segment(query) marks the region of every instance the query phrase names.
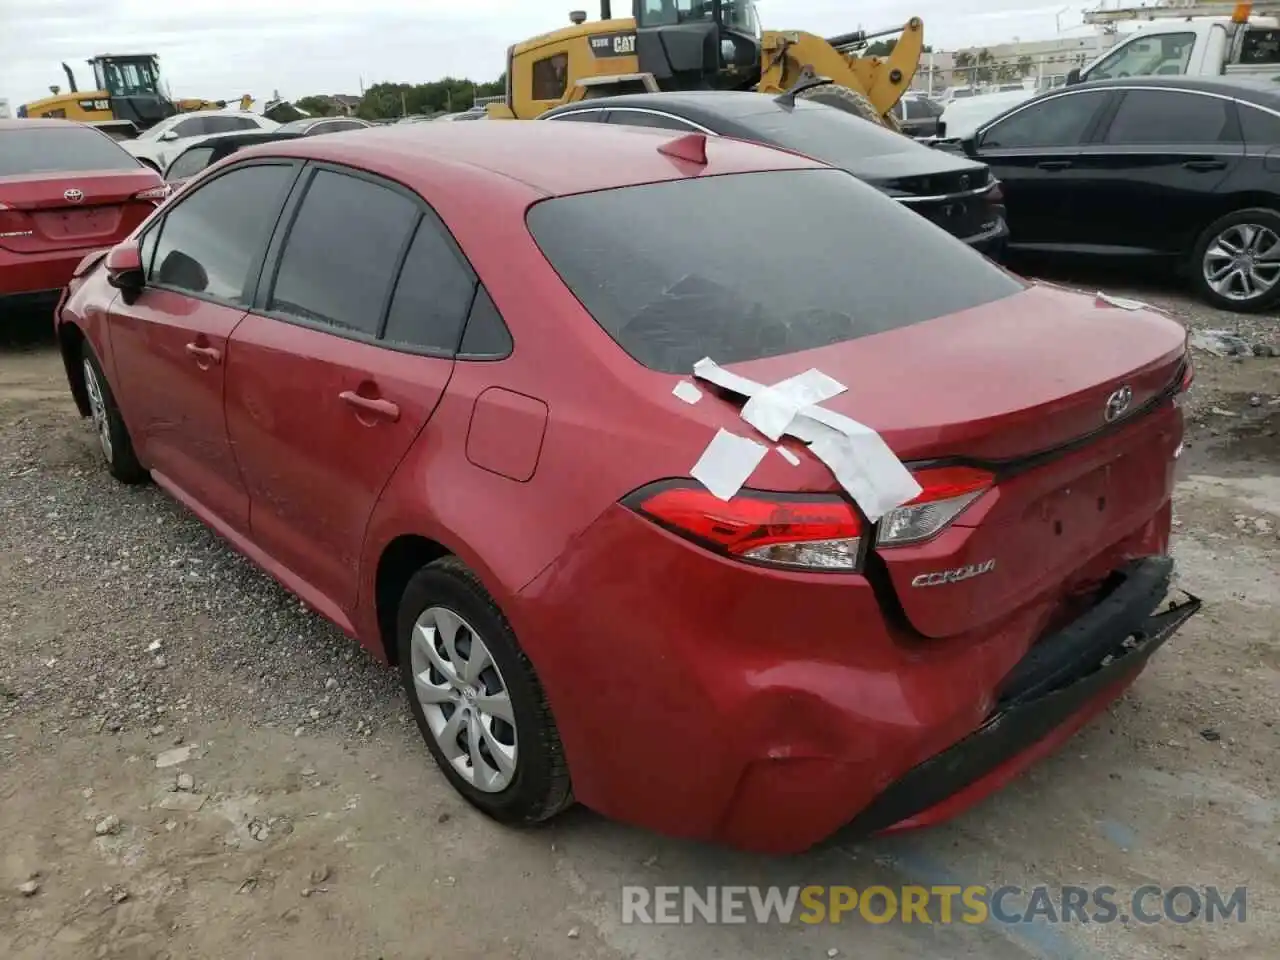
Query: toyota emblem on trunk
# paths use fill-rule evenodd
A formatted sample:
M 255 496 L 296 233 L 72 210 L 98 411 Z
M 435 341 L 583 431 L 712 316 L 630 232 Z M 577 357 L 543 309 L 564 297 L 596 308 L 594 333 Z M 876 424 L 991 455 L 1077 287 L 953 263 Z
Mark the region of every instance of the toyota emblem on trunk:
M 1105 422 L 1111 423 L 1125 414 L 1129 408 L 1132 401 L 1133 391 L 1129 385 L 1124 385 L 1110 395 L 1107 401 L 1104 414 Z
M 64 199 L 72 203 L 78 203 L 83 201 L 84 195 L 82 191 L 72 187 L 64 192 Z

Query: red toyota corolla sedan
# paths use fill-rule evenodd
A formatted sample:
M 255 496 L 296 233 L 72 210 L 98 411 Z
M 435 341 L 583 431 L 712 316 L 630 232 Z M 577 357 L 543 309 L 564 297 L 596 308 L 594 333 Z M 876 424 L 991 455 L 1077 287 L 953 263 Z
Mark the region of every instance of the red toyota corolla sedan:
M 157 173 L 143 166 L 100 130 L 64 120 L 0 119 L 0 320 L 9 308 L 42 304 L 51 309 L 77 264 L 90 250 L 108 247 L 126 238 L 152 212 L 169 191 Z
M 937 822 L 1001 785 L 1115 699 L 1199 602 L 1168 601 L 1171 492 L 1183 426 L 1180 398 L 1191 377 L 1183 330 L 1168 318 L 1021 281 L 852 176 L 792 154 L 733 140 L 571 124 L 407 125 L 252 147 L 207 170 L 108 255 L 84 260 L 56 317 L 71 388 L 82 413 L 93 418 L 110 472 L 127 483 L 151 477 L 237 548 L 377 655 L 397 664 L 417 724 L 446 777 L 474 805 L 502 822 L 539 822 L 577 800 L 607 815 L 665 832 L 772 852 L 800 851 L 842 827 L 865 833 Z

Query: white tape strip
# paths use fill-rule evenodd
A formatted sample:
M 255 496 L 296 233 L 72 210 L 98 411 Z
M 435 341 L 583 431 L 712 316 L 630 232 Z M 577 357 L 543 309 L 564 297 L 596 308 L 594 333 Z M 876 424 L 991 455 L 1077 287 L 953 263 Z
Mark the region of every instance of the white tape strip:
M 814 369 L 769 388 L 721 368 L 707 357 L 695 364 L 694 376 L 749 398 L 741 416 L 774 441 L 787 433 L 808 443 L 813 454 L 826 465 L 872 523 L 889 511 L 917 497 L 922 490 L 913 476 L 871 427 L 816 405 L 815 400 L 793 410 L 796 401 L 820 395 L 826 400 L 847 388 Z M 762 452 L 732 491 L 737 492 L 763 456 Z M 726 431 L 721 431 L 698 462 L 700 467 Z M 727 480 L 720 489 L 729 488 Z M 757 398 L 764 399 L 752 407 Z M 708 485 L 717 496 L 722 495 Z
M 1098 291 L 1095 300 L 1103 304 L 1131 311 L 1143 309 L 1152 310 L 1159 312 L 1165 312 L 1159 308 L 1142 301 L 1111 295 Z
M 703 394 L 694 384 L 688 381 L 680 381 L 673 389 L 672 393 L 679 399 L 689 404 L 695 404 L 702 398 Z
M 777 453 L 793 466 L 798 466 L 801 462 L 799 457 L 790 450 L 784 447 L 779 446 L 775 448 Z
M 742 487 L 767 453 L 767 447 L 752 440 L 720 429 L 691 471 L 691 476 L 699 481 L 715 496 L 725 501 L 730 500 Z

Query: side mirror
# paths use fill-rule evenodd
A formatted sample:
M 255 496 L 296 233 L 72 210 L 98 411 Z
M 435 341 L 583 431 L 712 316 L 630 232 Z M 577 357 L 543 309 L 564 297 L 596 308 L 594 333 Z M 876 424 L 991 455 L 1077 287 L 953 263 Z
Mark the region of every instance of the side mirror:
M 1067 85 L 1073 85 L 1081 82 L 1082 77 L 1080 68 L 1076 67 L 1070 70 L 1067 75 L 1066 82 Z
M 132 241 L 126 241 L 114 247 L 108 252 L 105 262 L 108 283 L 123 292 L 127 303 L 131 303 L 143 289 L 145 285 L 145 277 L 138 245 Z
M 164 142 L 170 142 L 179 139 L 178 135 L 174 130 L 170 129 L 161 134 L 157 139 Z

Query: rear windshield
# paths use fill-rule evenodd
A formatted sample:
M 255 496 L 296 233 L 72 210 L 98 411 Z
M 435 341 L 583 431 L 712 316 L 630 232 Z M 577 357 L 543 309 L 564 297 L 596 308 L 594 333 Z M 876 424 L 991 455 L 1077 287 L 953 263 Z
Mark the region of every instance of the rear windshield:
M 637 361 L 655 370 L 685 374 L 703 356 L 727 364 L 816 348 L 913 324 L 1010 296 L 1025 287 L 1017 280 L 949 234 L 840 170 L 802 170 L 688 179 L 546 200 L 529 210 L 528 226 L 544 254 L 597 322 Z
M 61 172 L 76 172 L 137 169 L 140 164 L 114 141 L 97 130 L 70 125 L 48 124 L 42 121 L 30 121 L 32 129 L 12 128 L 0 130 L 0 176 Z
M 882 125 L 871 123 L 848 112 L 818 103 L 799 101 L 792 110 L 770 109 L 764 112 L 734 118 L 744 127 L 759 138 L 842 167 L 859 158 L 878 157 L 913 150 L 929 149 Z

